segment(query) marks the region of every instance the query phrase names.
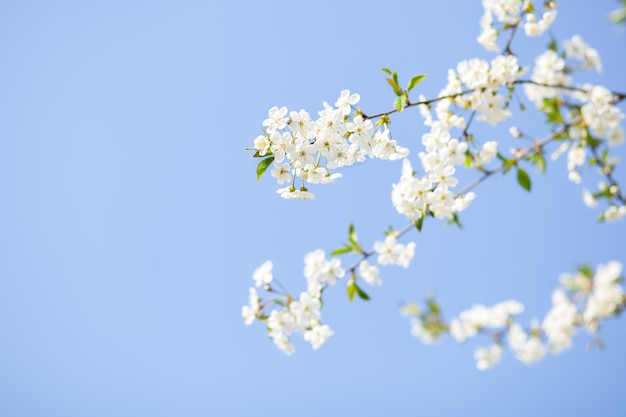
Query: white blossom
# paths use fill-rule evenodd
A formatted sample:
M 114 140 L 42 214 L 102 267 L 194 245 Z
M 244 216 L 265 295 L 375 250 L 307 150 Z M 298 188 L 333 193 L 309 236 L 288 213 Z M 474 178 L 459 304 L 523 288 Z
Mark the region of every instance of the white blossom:
M 258 287 L 269 284 L 272 281 L 273 277 L 272 271 L 273 265 L 272 261 L 268 260 L 256 269 L 253 274 L 253 278 L 255 282 L 255 286 Z
M 503 353 L 503 349 L 501 345 L 496 344 L 486 348 L 481 347 L 476 350 L 474 355 L 476 362 L 476 366 L 478 370 L 485 370 L 493 366 L 498 363 L 501 359 Z

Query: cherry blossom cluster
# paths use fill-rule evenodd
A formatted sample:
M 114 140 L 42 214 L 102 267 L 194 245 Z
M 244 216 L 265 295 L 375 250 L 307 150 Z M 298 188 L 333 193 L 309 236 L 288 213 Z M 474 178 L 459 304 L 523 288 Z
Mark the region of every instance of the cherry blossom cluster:
M 428 174 L 419 178 L 415 177 L 413 169 L 408 159 L 404 159 L 401 178 L 399 182 L 393 185 L 392 196 L 392 202 L 397 211 L 412 221 L 419 220 L 428 213 L 432 213 L 437 218 L 451 219 L 455 213 L 466 209 L 475 197 L 474 193 L 469 193 L 455 197 L 450 188 L 457 184 L 457 179 L 453 177 L 454 171 L 454 165 L 449 161 L 439 158 L 437 166 L 427 165 L 433 160 L 422 162 L 427 169 Z
M 487 122 L 492 126 L 510 117 L 512 113 L 507 109 L 507 100 L 497 92 L 502 87 L 508 87 L 523 75 L 524 71 L 519 64 L 516 56 L 510 54 L 497 56 L 489 62 L 475 58 L 462 61 L 457 64 L 456 71 L 452 69 L 448 70 L 448 82 L 445 88 L 440 92 L 439 97 L 445 97 L 450 96 L 455 98 L 439 101 L 436 109 L 437 123 L 433 123 L 432 118 L 422 110 L 422 113 L 426 120 L 426 125 L 443 129 L 453 127 L 460 128 L 466 126 L 461 116 L 456 115 L 449 109 L 453 104 L 462 110 L 470 109 L 478 113 L 478 120 Z
M 434 118 L 429 105 L 419 104 L 420 111 L 425 120 L 425 125 L 430 127 L 430 131 L 422 136 L 422 143 L 427 151 L 418 153 L 425 173 L 417 177 L 408 159 L 404 160 L 400 181 L 393 186 L 392 202 L 397 211 L 413 221 L 418 220 L 429 212 L 436 217 L 450 219 L 454 214 L 467 208 L 476 195 L 472 193 L 455 196 L 453 190 L 459 182 L 454 176 L 456 166 L 469 163 L 477 168 L 487 164 L 497 155 L 497 142 L 489 141 L 475 149 L 469 149 L 467 142 L 451 137 L 451 128 L 463 129 L 468 125 L 463 116 L 456 113 L 470 109 L 478 114 L 477 120 L 487 122 L 493 125 L 511 116 L 511 112 L 507 109 L 505 97 L 497 93 L 500 88 L 509 85 L 519 78 L 522 72 L 515 55 L 499 55 L 489 63 L 478 59 L 465 60 L 459 63 L 456 70 L 448 70 L 448 85 L 439 93 L 439 98 L 434 107 Z
M 544 33 L 550 26 L 556 18 L 556 2 L 552 1 L 543 2 L 544 11 L 538 19 L 533 2 L 529 0 L 483 0 L 484 13 L 480 21 L 481 32 L 477 40 L 486 50 L 493 51 L 499 51 L 500 49 L 496 42 L 500 33 L 509 29 L 522 25 L 527 36 L 538 36 Z M 525 17 L 525 23 L 522 23 Z
M 529 83 L 524 86 L 526 96 L 540 108 L 544 105 L 544 100 L 559 97 L 573 96 L 583 102 L 590 102 L 589 94 L 592 89 L 590 85 L 581 86 L 577 88 L 571 88 L 573 79 L 570 74 L 575 70 L 595 70 L 600 73 L 602 69 L 602 63 L 597 51 L 585 43 L 580 36 L 576 35 L 563 43 L 564 52 L 560 55 L 555 47 L 544 52 L 536 58 L 531 77 L 533 83 Z
M 553 160 L 567 151 L 567 164 L 569 180 L 575 183 L 582 183 L 581 168 L 589 164 L 598 166 L 602 175 L 606 176 L 608 181 L 599 183 L 597 191 L 593 193 L 583 189 L 583 199 L 589 207 L 597 207 L 597 198 L 602 197 L 608 201 L 609 206 L 603 213 L 600 219 L 613 221 L 626 217 L 625 196 L 611 177 L 616 161 L 611 160 L 607 153 L 600 154 L 600 147 L 614 148 L 625 143 L 624 129 L 620 124 L 625 117 L 623 112 L 615 105 L 624 97 L 619 97 L 604 86 L 590 84 L 574 85 L 570 74 L 577 69 L 583 70 L 594 69 L 600 73 L 602 66 L 598 52 L 585 43 L 580 36 L 575 36 L 564 42 L 564 54 L 558 54 L 556 50 L 549 49 L 536 58 L 531 78 L 532 83 L 524 84 L 525 95 L 535 103 L 538 108 L 548 112 L 550 117 L 564 124 L 567 117 L 570 122 L 567 137 L 552 156 Z
M 519 165 L 530 162 L 545 170 L 544 147 L 553 141 L 562 143 L 552 155 L 553 160 L 566 153 L 569 179 L 577 184 L 582 181 L 581 168 L 587 165 L 596 166 L 604 178 L 594 193 L 583 189 L 583 200 L 589 207 L 597 207 L 597 199 L 605 199 L 609 206 L 601 215 L 601 220 L 613 221 L 626 217 L 626 194 L 621 191 L 613 175 L 616 161 L 609 156 L 608 149 L 624 143 L 623 113 L 617 106 L 626 96 L 598 85 L 574 85 L 572 75 L 575 70 L 602 70 L 599 53 L 576 35 L 563 43 L 563 51 L 559 53 L 555 42 L 535 60 L 530 80 L 521 78 L 529 71 L 520 65 L 510 46 L 517 27 L 522 27 L 527 36 L 537 36 L 546 31 L 556 17 L 556 2 L 543 2 L 544 11 L 540 16 L 531 0 L 483 0 L 484 11 L 478 40 L 487 50 L 504 51 L 489 62 L 479 59 L 464 60 L 448 72 L 447 84 L 434 99 L 409 100 L 409 93 L 426 75 L 413 76 L 405 90 L 399 85 L 397 73 L 384 68 L 396 97 L 393 110 L 368 118 L 356 106 L 361 97 L 344 89 L 332 108 L 327 102 L 315 121 L 305 110 L 288 112 L 286 107 L 271 107 L 263 124 L 265 133 L 254 140 L 255 157 L 263 158 L 256 169 L 258 178 L 271 166 L 271 174 L 283 188 L 277 192 L 286 199 L 313 199 L 305 184 L 326 184 L 341 176 L 335 169 L 373 158 L 403 160 L 400 180 L 391 187 L 392 205 L 411 222 L 399 231 L 392 230 L 369 251 L 361 246 L 351 224 L 347 244 L 328 255 L 319 248 L 304 257 L 307 289 L 295 298 L 273 279 L 272 262 L 268 261 L 257 268 L 253 275 L 255 286 L 249 289 L 249 303 L 241 309 L 245 323 L 265 322 L 271 340 L 288 356 L 295 351 L 291 336 L 298 333 L 317 350 L 334 334 L 329 326 L 322 323 L 321 311 L 323 291 L 344 279 L 350 300 L 357 296 L 368 301 L 369 297 L 358 283 L 362 281 L 371 286 L 382 285 L 379 266 L 395 265 L 407 268 L 415 254 L 415 243 L 401 244 L 397 239 L 416 227 L 420 231 L 425 218 L 434 217 L 459 223 L 457 213 L 467 208 L 475 197 L 471 189 L 493 173 L 506 173 L 515 167 L 519 184 L 530 192 L 530 177 Z M 528 364 L 570 348 L 574 335 L 581 327 L 596 335 L 599 322 L 619 314 L 626 306 L 626 297 L 621 284 L 622 265 L 614 261 L 598 267 L 595 274 L 586 267 L 573 276 L 563 275 L 560 287 L 552 294 L 552 306 L 542 321 L 535 320 L 526 329 L 514 320 L 525 308 L 518 301 L 510 300 L 491 306 L 475 305 L 447 323 L 443 320 L 439 304 L 430 297 L 424 309 L 411 302 L 402 309 L 403 314 L 411 316 L 411 332 L 426 343 L 438 342 L 446 333 L 461 343 L 482 333 L 491 336 L 493 344 L 475 350 L 477 369 L 487 369 L 500 360 L 507 344 L 517 359 Z M 523 85 L 525 94 L 548 119 L 552 132 L 542 140 L 534 139 L 528 148 L 511 148 L 509 158 L 500 152 L 496 141 L 478 142 L 469 131 L 472 121 L 486 122 L 492 126 L 511 118 L 510 106 L 517 85 Z M 392 139 L 388 128 L 391 114 L 416 105 L 430 131 L 420 137 L 424 150 L 418 154 L 421 167 L 416 171 L 408 158 L 408 150 Z M 482 176 L 458 193 L 457 166 L 476 168 Z M 359 259 L 349 267 L 343 267 L 337 255 L 356 255 Z M 511 34 L 506 46 L 500 50 L 496 42 L 500 35 L 509 29 Z M 509 130 L 514 138 L 528 137 L 515 126 Z M 260 286 L 269 294 L 263 299 L 256 292 Z M 502 163 L 497 167 L 488 167 L 495 158 Z
M 617 315 L 626 307 L 626 294 L 621 284 L 623 265 L 615 260 L 597 267 L 595 274 L 587 267 L 581 269 L 574 275 L 563 274 L 560 279 L 560 286 L 552 293 L 552 306 L 542 321 L 534 320 L 528 329 L 524 329 L 519 323 L 515 321 L 515 316 L 523 312 L 524 306 L 515 300 L 506 301 L 490 307 L 478 304 L 462 312 L 448 323 L 444 322 L 439 304 L 434 299 L 429 299 L 425 308 L 421 308 L 414 303 L 409 303 L 402 308 L 401 313 L 411 318 L 411 333 L 428 345 L 440 341 L 445 334 L 450 334 L 457 342 L 462 343 L 479 334 L 489 335 L 493 342 L 489 347 L 477 347 L 475 352 L 476 366 L 482 371 L 500 362 L 506 343 L 517 359 L 526 364 L 530 364 L 543 358 L 549 353 L 558 354 L 572 347 L 572 340 L 577 331 L 581 328 L 597 336 L 600 322 Z
M 265 322 L 271 339 L 280 350 L 289 356 L 295 352 L 295 348 L 291 341 L 291 336 L 296 333 L 302 334 L 305 341 L 309 342 L 314 349 L 321 347 L 334 332 L 327 324 L 323 324 L 321 315 L 322 295 L 326 288 L 334 285 L 346 275 L 346 270 L 342 267 L 340 258 L 332 256 L 328 258 L 323 250 L 318 249 L 304 256 L 304 274 L 308 288 L 296 298 L 283 292 L 283 288 L 273 278 L 273 262 L 267 260 L 254 271 L 253 276 L 255 287 L 250 287 L 248 304 L 242 307 L 242 315 L 246 325 L 250 325 L 257 320 Z M 407 269 L 414 255 L 415 243 L 412 242 L 406 245 L 398 243 L 396 236 L 392 231 L 383 241 L 376 241 L 372 254 L 377 254 L 377 265 L 397 265 Z M 361 277 L 367 284 L 374 286 L 382 284 L 378 266 L 370 263 L 363 258 L 358 263 L 358 275 L 356 265 L 351 268 L 351 274 L 347 282 L 348 291 L 358 292 L 361 298 L 367 297 L 364 291 L 357 285 L 356 280 Z M 262 300 L 257 291 L 260 286 L 270 295 L 266 300 Z
M 591 70 L 602 71 L 602 62 L 597 51 L 586 43 L 578 34 L 563 42 L 563 50 L 560 54 L 555 44 L 536 58 L 530 82 L 524 82 L 524 90 L 527 97 L 557 122 L 566 123 L 564 118 L 569 117 L 567 139 L 553 155 L 553 159 L 568 150 L 567 164 L 569 179 L 577 184 L 582 182 L 581 168 L 588 164 L 599 166 L 601 173 L 607 177 L 607 181 L 598 183 L 598 189 L 592 193 L 583 189 L 584 202 L 591 207 L 597 207 L 596 199 L 600 197 L 606 199 L 609 205 L 601 215 L 601 220 L 616 221 L 626 216 L 626 194 L 620 190 L 610 174 L 616 163 L 605 156 L 599 157 L 598 147 L 605 143 L 611 148 L 624 143 L 624 131 L 620 124 L 625 115 L 615 104 L 625 97 L 618 97 L 605 87 L 591 84 L 573 85 L 572 73 L 576 70 Z M 556 18 L 556 1 L 543 2 L 544 11 L 539 19 L 532 1 L 516 0 L 483 0 L 484 14 L 481 20 L 481 33 L 478 40 L 487 50 L 499 51 L 496 39 L 505 31 L 522 25 L 527 36 L 536 36 L 542 34 Z M 501 106 L 494 106 L 498 111 L 492 113 L 496 119 L 482 115 L 483 119 L 497 121 L 510 116 L 509 112 Z M 458 86 L 454 86 L 455 76 L 451 74 L 450 79 L 453 86 L 449 92 L 459 92 Z M 474 64 L 463 66 L 477 68 L 482 65 L 484 78 L 486 63 Z M 455 99 L 461 103 L 466 97 L 462 95 Z M 510 40 L 504 51 L 510 53 Z M 502 102 L 502 98 L 497 98 L 497 104 Z M 465 83 L 468 87 L 472 88 L 472 83 Z M 566 114 L 561 114 L 560 106 Z M 467 106 L 476 110 L 476 106 Z
M 374 245 L 374 251 L 378 254 L 377 261 L 379 265 L 396 265 L 408 268 L 411 260 L 413 259 L 416 246 L 414 242 L 410 242 L 409 244 L 405 245 L 398 243 L 396 235 L 392 233 L 386 236 L 385 241 L 377 241 Z
M 279 185 L 289 184 L 277 191 L 281 197 L 288 199 L 313 199 L 314 195 L 309 191 L 305 184 L 329 184 L 342 175 L 331 170 L 365 161 L 367 157 L 389 160 L 396 160 L 406 157 L 409 151 L 391 138 L 389 130 L 385 127 L 377 128 L 354 107 L 360 100 L 359 94 L 350 94 L 350 90 L 343 90 L 334 107 L 324 102 L 324 109 L 318 112 L 318 118 L 313 120 L 308 112 L 304 110 L 288 112 L 287 108 L 274 106 L 269 110 L 267 119 L 263 121 L 264 133 L 254 140 L 254 149 L 257 157 L 268 157 L 267 161 L 274 164 L 270 174 L 277 180 Z M 301 185 L 296 186 L 296 178 L 300 179 Z
M 301 293 L 297 299 L 288 294 L 280 294 L 279 289 L 273 287 L 273 265 L 271 261 L 267 261 L 257 268 L 253 274 L 256 286 L 249 289 L 249 303 L 242 308 L 242 315 L 247 325 L 251 324 L 257 319 L 266 322 L 270 337 L 279 349 L 288 355 L 294 354 L 295 349 L 289 338 L 294 333 L 302 333 L 305 340 L 312 344 L 314 349 L 319 348 L 333 333 L 330 327 L 322 323 L 321 310 L 321 296 L 323 288 L 328 285 L 334 285 L 338 279 L 343 278 L 345 274 L 345 270 L 341 268 L 341 263 L 339 259 L 335 258 L 328 260 L 322 250 L 317 250 L 306 255 L 304 272 L 307 279 L 307 290 Z M 277 294 L 266 301 L 261 300 L 255 287 L 263 287 L 267 292 Z M 274 306 L 282 307 L 279 309 L 274 309 L 268 314 L 267 310 Z

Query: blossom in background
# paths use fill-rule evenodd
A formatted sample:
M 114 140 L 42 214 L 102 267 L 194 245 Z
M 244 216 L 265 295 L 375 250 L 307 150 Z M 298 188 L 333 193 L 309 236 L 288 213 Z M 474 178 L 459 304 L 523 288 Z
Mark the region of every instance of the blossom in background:
M 482 347 L 474 351 L 478 369 L 484 370 L 499 362 L 503 352 L 503 341 L 506 340 L 510 349 L 518 360 L 526 364 L 531 364 L 544 358 L 548 353 L 558 354 L 572 347 L 574 337 L 578 329 L 582 327 L 593 334 L 598 331 L 600 321 L 614 316 L 626 308 L 626 293 L 620 284 L 623 267 L 620 262 L 612 261 L 606 264 L 599 264 L 594 275 L 589 268 L 583 268 L 574 275 L 564 274 L 560 277 L 560 286 L 552 294 L 552 305 L 541 322 L 533 319 L 527 330 L 515 319 L 523 310 L 523 305 L 516 301 L 510 300 L 488 307 L 481 304 L 476 304 L 450 320 L 449 325 L 442 321 L 439 306 L 431 300 L 427 303 L 431 315 L 436 311 L 434 322 L 437 326 L 429 326 L 429 321 L 434 319 L 412 302 L 402 307 L 401 313 L 410 318 L 411 333 L 427 345 L 442 339 L 443 334 L 448 333 L 460 344 L 480 334 L 493 337 L 494 344 L 487 348 Z
M 397 239 L 392 233 L 386 237 L 384 241 L 377 241 L 374 245 L 374 251 L 378 254 L 377 261 L 380 265 L 398 265 L 407 268 L 414 255 L 415 245 L 414 241 L 404 245 L 397 242 Z
M 268 260 L 256 269 L 253 274 L 253 278 L 255 282 L 255 287 L 260 287 L 268 284 L 272 281 L 273 277 L 272 271 L 273 265 L 272 261 Z
M 242 315 L 245 321 L 245 325 L 251 325 L 254 321 L 260 309 L 259 298 L 255 288 L 251 287 L 249 290 L 249 304 L 242 307 Z
M 359 276 L 364 279 L 364 281 L 370 285 L 375 286 L 382 285 L 382 280 L 380 276 L 380 272 L 379 268 L 375 265 L 371 265 L 366 260 L 362 260 L 359 265 Z
M 503 352 L 503 347 L 497 344 L 495 344 L 487 348 L 481 347 L 476 349 L 474 356 L 476 361 L 476 365 L 477 369 L 481 370 L 485 370 L 493 366 L 498 363 L 501 359 Z

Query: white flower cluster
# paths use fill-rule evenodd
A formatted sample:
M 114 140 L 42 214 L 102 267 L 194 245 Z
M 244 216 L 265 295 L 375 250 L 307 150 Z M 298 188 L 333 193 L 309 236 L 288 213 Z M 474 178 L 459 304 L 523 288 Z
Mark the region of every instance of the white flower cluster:
M 382 285 L 382 280 L 380 276 L 380 272 L 379 268 L 375 265 L 371 265 L 368 261 L 364 260 L 359 263 L 359 276 L 364 279 L 366 283 L 372 286 L 377 286 Z M 406 259 L 408 255 L 403 255 L 402 258 Z
M 414 256 L 416 242 L 411 242 L 406 245 L 401 244 L 397 242 L 397 237 L 393 234 L 389 234 L 384 241 L 377 241 L 374 245 L 374 251 L 378 254 L 377 261 L 379 265 L 398 265 L 407 268 Z
M 582 177 L 578 169 L 579 168 L 584 166 L 587 158 L 587 151 L 585 147 L 579 145 L 579 146 L 571 146 L 568 152 L 567 159 L 568 177 L 570 181 L 578 184 L 582 181 Z
M 574 324 L 576 323 L 578 313 L 576 306 L 562 289 L 556 289 L 552 295 L 552 306 L 546 315 L 542 323 L 542 328 L 548 340 L 548 347 L 552 353 L 559 353 L 572 347 L 572 338 L 575 332 Z
M 623 205 L 621 206 L 612 205 L 606 209 L 603 214 L 604 219 L 611 222 L 617 221 L 622 219 L 626 217 L 626 206 Z
M 523 305 L 513 300 L 500 303 L 492 307 L 477 305 L 463 312 L 448 325 L 442 323 L 439 314 L 423 314 L 417 306 L 411 303 L 401 309 L 404 315 L 412 316 L 411 323 L 411 333 L 427 344 L 438 341 L 446 330 L 457 342 L 462 343 L 482 332 L 493 336 L 495 343 L 488 347 L 480 347 L 475 351 L 476 367 L 481 370 L 487 369 L 500 361 L 503 353 L 503 341 L 505 336 L 511 350 L 517 359 L 526 364 L 530 364 L 544 358 L 547 353 L 558 354 L 571 347 L 573 338 L 578 328 L 583 327 L 591 333 L 597 332 L 600 320 L 607 319 L 622 311 L 626 306 L 626 295 L 621 284 L 622 264 L 614 260 L 605 265 L 599 265 L 594 276 L 590 270 L 584 269 L 572 276 L 565 274 L 560 278 L 561 286 L 552 293 L 552 306 L 541 323 L 534 321 L 527 332 L 513 317 L 523 311 Z M 440 324 L 433 327 L 432 323 Z
M 513 114 L 507 109 L 505 97 L 497 93 L 499 89 L 512 83 L 525 73 L 519 65 L 517 58 L 513 55 L 497 55 L 490 63 L 476 58 L 459 62 L 455 71 L 448 70 L 448 84 L 440 94 L 440 97 L 450 95 L 458 94 L 454 102 L 460 109 L 470 109 L 476 111 L 479 115 L 477 120 L 487 122 L 492 126 L 506 119 Z M 470 94 L 461 94 L 464 86 L 473 92 Z M 438 114 L 443 112 L 439 109 Z
M 337 280 L 345 276 L 345 270 L 341 268 L 341 262 L 338 258 L 326 259 L 325 252 L 319 249 L 306 255 L 304 273 L 308 283 L 307 291 L 301 293 L 298 299 L 294 299 L 290 296 L 284 296 L 273 299 L 274 303 L 284 307 L 279 310 L 272 310 L 268 317 L 263 315 L 263 306 L 254 288 L 250 288 L 249 304 L 242 308 L 242 315 L 247 325 L 252 324 L 256 318 L 266 321 L 270 337 L 279 349 L 289 356 L 296 350 L 290 340 L 290 336 L 294 333 L 302 333 L 304 339 L 310 343 L 314 349 L 318 349 L 334 333 L 330 327 L 321 323 L 321 294 L 324 287 L 335 284 Z M 267 261 L 254 271 L 253 276 L 257 287 L 262 286 L 269 291 L 275 291 L 270 287 L 273 279 L 271 261 Z
M 481 329 L 497 329 L 506 326 L 511 317 L 522 312 L 524 308 L 522 304 L 513 300 L 503 302 L 499 303 L 492 307 L 487 307 L 481 304 L 477 304 L 468 310 L 461 312 L 459 317 L 452 320 L 449 326 L 449 331 L 451 335 L 457 342 L 462 343 L 468 338 L 476 335 Z
M 268 112 L 268 117 L 262 124 L 265 128 L 265 132 L 254 140 L 254 147 L 259 157 L 273 155 L 274 161 L 271 174 L 280 185 L 287 183 L 289 186 L 277 190 L 281 197 L 289 199 L 311 199 L 315 196 L 306 189 L 305 183 L 316 184 L 328 184 L 342 175 L 330 172 L 334 169 L 365 161 L 366 157 L 393 160 L 401 159 L 408 155 L 408 149 L 400 146 L 392 139 L 388 128 L 375 129 L 371 121 L 354 111 L 354 106 L 360 99 L 359 94 L 350 94 L 350 90 L 343 90 L 334 107 L 324 102 L 324 110 L 318 112 L 319 118 L 314 121 L 306 110 L 288 112 L 286 107 L 272 107 Z M 302 184 L 298 189 L 295 184 L 296 178 L 301 178 Z
M 539 21 L 534 13 L 530 13 L 526 14 L 526 22 L 523 26 L 527 36 L 539 36 L 545 32 L 549 28 L 556 18 L 557 11 L 553 9 L 549 9 L 543 13 Z
M 480 21 L 481 32 L 477 40 L 484 48 L 490 51 L 498 51 L 499 49 L 496 42 L 500 31 L 521 25 L 524 14 L 527 22 L 522 25 L 527 36 L 538 36 L 545 32 L 556 18 L 556 3 L 553 1 L 544 2 L 544 11 L 538 20 L 534 10 L 533 2 L 528 0 L 483 0 L 482 3 L 484 9 L 484 13 Z M 501 26 L 498 28 L 494 26 L 494 17 Z
M 599 265 L 594 276 L 589 273 L 579 272 L 573 276 L 565 274 L 561 276 L 561 284 L 576 296 L 581 298 L 585 301 L 580 320 L 587 330 L 594 333 L 598 328 L 598 320 L 605 319 L 611 317 L 620 308 L 624 305 L 625 294 L 623 288 L 620 284 L 623 267 L 621 263 L 616 261 L 612 261 L 605 265 Z
M 606 221 L 613 222 L 620 220 L 626 217 L 626 206 L 624 205 L 619 206 L 612 203 L 603 213 L 602 216 Z M 595 208 L 598 206 L 598 202 L 592 193 L 588 189 L 583 189 L 583 200 L 586 205 L 591 208 Z M 615 185 L 610 186 L 601 181 L 598 185 L 599 192 L 603 195 L 607 193 L 614 195 L 619 192 L 619 188 Z
M 535 59 L 535 65 L 531 77 L 531 81 L 542 85 L 526 84 L 524 88 L 526 96 L 539 107 L 543 105 L 544 99 L 550 99 L 563 94 L 564 90 L 547 86 L 569 86 L 572 80 L 571 76 L 567 75 L 565 60 L 554 51 L 549 49 L 544 52 Z
M 314 350 L 320 348 L 334 333 L 330 327 L 321 321 L 322 294 L 325 288 L 334 285 L 347 274 L 342 267 L 340 259 L 335 257 L 327 258 L 324 250 L 318 249 L 305 255 L 304 260 L 304 275 L 307 281 L 307 290 L 301 293 L 297 300 L 290 295 L 276 295 L 267 302 L 262 302 L 258 295 L 255 287 L 262 287 L 270 293 L 278 293 L 272 286 L 273 280 L 273 263 L 267 260 L 252 273 L 255 286 L 249 289 L 249 304 L 242 307 L 242 315 L 247 326 L 258 320 L 266 322 L 270 337 L 279 349 L 289 356 L 296 350 L 290 340 L 293 333 L 302 333 L 304 340 L 309 341 Z M 395 235 L 391 233 L 382 241 L 377 241 L 374 246 L 374 252 L 378 254 L 377 261 L 378 265 L 397 265 L 407 268 L 414 255 L 415 249 L 414 241 L 406 245 L 398 243 Z M 382 284 L 379 268 L 363 259 L 358 264 L 358 275 L 368 284 L 374 286 Z M 264 309 L 273 305 L 280 306 L 282 309 L 274 309 L 268 314 Z M 347 285 L 353 284 L 357 276 L 354 272 Z
M 546 348 L 541 339 L 537 323 L 533 323 L 529 332 L 525 331 L 520 324 L 514 322 L 508 327 L 507 332 L 508 341 L 510 349 L 514 352 L 516 358 L 522 362 L 528 365 L 540 360 L 546 355 Z
M 580 69 L 584 70 L 591 69 L 595 69 L 598 73 L 602 72 L 602 63 L 598 51 L 592 48 L 586 43 L 583 40 L 580 35 L 574 35 L 572 38 L 564 41 L 563 46 L 567 57 L 581 61 Z
M 584 122 L 590 128 L 592 133 L 598 137 L 605 137 L 609 146 L 614 147 L 624 143 L 624 131 L 620 124 L 625 117 L 621 110 L 614 105 L 612 92 L 603 86 L 594 86 L 587 89 L 588 94 L 578 94 L 579 99 L 585 103 L 581 108 L 581 114 Z
M 497 143 L 493 141 L 486 142 L 480 150 L 470 155 L 467 143 L 450 137 L 451 128 L 464 128 L 465 120 L 450 109 L 454 105 L 464 110 L 468 108 L 478 112 L 477 120 L 486 121 L 491 124 L 495 124 L 509 117 L 511 113 L 506 107 L 504 97 L 496 93 L 500 88 L 516 80 L 521 73 L 516 57 L 499 55 L 489 63 L 483 60 L 475 59 L 459 62 L 456 71 L 449 69 L 447 86 L 440 92 L 439 97 L 455 96 L 457 97 L 438 101 L 435 106 L 435 119 L 427 105 L 419 105 L 420 111 L 431 131 L 422 136 L 422 143 L 427 150 L 419 154 L 425 173 L 418 179 L 409 161 L 404 159 L 400 181 L 392 187 L 392 202 L 397 211 L 413 221 L 420 219 L 429 211 L 439 218 L 452 218 L 453 214 L 468 207 L 475 195 L 471 193 L 455 197 L 452 191 L 459 181 L 454 177 L 455 166 L 464 164 L 469 155 L 474 166 L 487 165 L 497 154 Z M 464 85 L 471 90 L 471 94 L 462 94 Z
M 602 65 L 598 52 L 585 43 L 580 36 L 576 35 L 564 42 L 565 57 L 552 50 L 548 50 L 537 57 L 531 78 L 534 84 L 524 84 L 525 95 L 539 107 L 544 106 L 544 100 L 558 98 L 569 105 L 572 110 L 569 115 L 570 119 L 581 121 L 568 129 L 569 138 L 551 155 L 553 160 L 567 151 L 568 178 L 575 183 L 582 183 L 582 177 L 580 169 L 587 164 L 590 135 L 594 141 L 604 142 L 610 147 L 621 145 L 625 142 L 624 128 L 619 124 L 625 119 L 624 113 L 615 105 L 616 100 L 614 94 L 603 86 L 587 84 L 576 86 L 572 86 L 572 78 L 569 74 L 575 69 L 601 71 Z M 604 219 L 613 221 L 626 217 L 626 207 L 614 200 L 603 214 Z M 592 208 L 597 204 L 592 194 L 585 190 L 583 194 L 585 203 Z M 600 183 L 600 191 L 610 186 Z M 570 58 L 575 63 L 569 63 L 565 60 Z M 618 190 L 610 190 L 614 196 Z M 575 62 L 581 62 L 576 67 Z
M 556 51 L 549 49 L 544 52 L 535 59 L 535 65 L 530 79 L 536 84 L 526 84 L 524 88 L 526 96 L 540 108 L 544 100 L 568 94 L 572 95 L 582 101 L 589 101 L 589 97 L 578 95 L 565 89 L 554 87 L 570 87 L 572 83 L 572 78 L 569 74 L 575 69 L 584 70 L 594 69 L 600 73 L 602 65 L 598 52 L 586 44 L 579 35 L 575 35 L 571 39 L 564 41 L 565 57 L 560 56 Z M 591 90 L 590 86 L 586 86 L 584 90 Z M 569 64 L 566 59 L 570 60 Z
M 468 207 L 475 196 L 474 192 L 455 197 L 450 188 L 456 186 L 457 180 L 453 175 L 455 171 L 454 166 L 451 161 L 442 158 L 434 152 L 427 155 L 421 152 L 422 164 L 427 168 L 427 174 L 420 178 L 416 178 L 412 167 L 408 159 L 404 160 L 401 178 L 399 182 L 393 185 L 391 194 L 392 202 L 398 213 L 405 215 L 410 221 L 415 221 L 425 216 L 429 210 L 436 218 L 452 218 L 454 213 L 461 211 Z M 460 144 L 466 146 L 465 142 Z M 435 155 L 436 159 L 431 157 Z

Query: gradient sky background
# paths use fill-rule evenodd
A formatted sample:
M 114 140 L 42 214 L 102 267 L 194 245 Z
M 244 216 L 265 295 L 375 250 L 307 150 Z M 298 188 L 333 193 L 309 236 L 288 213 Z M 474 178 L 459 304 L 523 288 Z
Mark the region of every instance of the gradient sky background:
M 435 289 L 448 318 L 478 302 L 490 305 L 513 297 L 526 305 L 521 322 L 544 316 L 560 274 L 583 263 L 626 262 L 626 223 L 597 224 L 598 211 L 583 206 L 580 186 L 568 182 L 564 158 L 550 165 L 546 174 L 532 173 L 533 192 L 522 191 L 512 175 L 494 178 L 479 187 L 474 205 L 461 215 L 464 231 L 430 220 L 421 233 L 407 236 L 418 243 L 411 269 L 383 268 L 383 287 L 368 289 L 373 301 L 349 303 L 341 284 L 326 296 L 323 317 L 336 333 L 318 352 L 295 336 L 296 354 L 289 358 L 273 346 L 262 325 L 245 326 L 241 317 L 255 267 L 272 258 L 276 277 L 297 295 L 304 287 L 303 255 L 317 248 L 333 250 L 345 241 L 348 224 L 353 221 L 361 239 L 371 245 L 388 226 L 402 227 L 406 221 L 393 210 L 388 195 L 400 172 L 400 162 L 373 161 L 343 170 L 344 178 L 331 186 L 316 188 L 317 201 L 283 201 L 273 191 L 278 187 L 269 175 L 257 184 L 254 161 L 247 152 L 271 105 L 282 105 L 314 114 L 346 88 L 361 94 L 364 113 L 390 110 L 393 96 L 379 68 L 397 69 L 404 80 L 417 73 L 429 74 L 417 90 L 432 98 L 445 83 L 447 69 L 470 57 L 493 58 L 475 42 L 482 9 L 479 1 L 321 2 L 129 1 L 4 1 L 0 6 L 0 416 L 99 416 L 386 415 L 584 415 L 619 416 L 626 405 L 626 323 L 622 317 L 603 326 L 606 350 L 585 350 L 589 336 L 580 332 L 571 351 L 526 367 L 507 352 L 499 365 L 485 373 L 475 370 L 473 348 L 488 341 L 479 338 L 461 346 L 448 337 L 439 346 L 425 346 L 410 335 L 408 321 L 398 314 L 402 301 L 420 300 Z M 605 72 L 584 78 L 626 92 L 625 31 L 608 24 L 606 16 L 618 2 L 563 1 L 552 31 L 559 41 L 577 34 L 600 52 Z M 392 122 L 394 138 L 417 154 L 425 128 L 417 111 L 411 108 Z M 524 124 L 508 121 L 499 130 L 477 129 L 485 140 L 502 140 L 504 150 L 512 143 L 506 130 L 513 124 L 540 138 L 548 131 L 529 111 Z M 549 40 L 519 36 L 513 47 L 528 66 Z M 583 184 L 592 189 L 599 178 L 589 170 Z M 626 184 L 626 169 L 620 168 L 615 176 Z M 476 174 L 460 174 L 461 183 L 468 183 Z M 624 146 L 614 153 L 626 157 Z

